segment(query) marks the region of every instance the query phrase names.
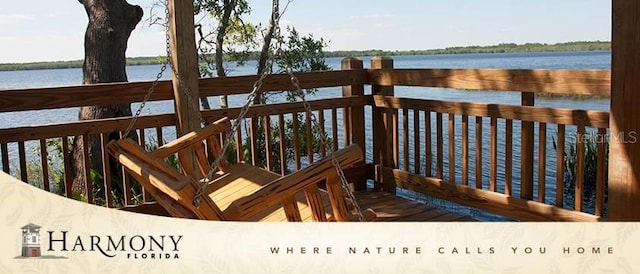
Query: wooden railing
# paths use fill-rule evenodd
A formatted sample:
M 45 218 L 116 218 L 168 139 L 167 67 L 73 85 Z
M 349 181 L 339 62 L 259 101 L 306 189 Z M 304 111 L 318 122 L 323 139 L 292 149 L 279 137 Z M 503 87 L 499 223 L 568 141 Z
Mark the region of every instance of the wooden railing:
M 141 189 L 137 188 L 126 173 L 120 178 L 111 178 L 113 161 L 109 161 L 105 147 L 110 138 L 120 138 L 133 118 L 127 117 L 0 129 L 0 153 L 3 172 L 14 174 L 24 181 L 40 187 L 48 191 L 55 191 L 68 197 L 79 198 L 72 192 L 73 174 L 71 145 L 75 138 L 87 138 L 95 136 L 102 140 L 102 169 L 94 171 L 105 177 L 101 182 L 84 182 L 89 194 L 82 198 L 91 203 L 99 203 L 110 207 L 131 205 L 136 203 L 149 201 L 150 197 Z M 253 106 L 249 111 L 243 124 L 236 133 L 236 157 L 259 165 L 257 154 L 264 154 L 264 168 L 283 174 L 296 170 L 325 156 L 325 152 L 313 153 L 312 141 L 304 149 L 299 146 L 305 141 L 299 133 L 303 130 L 309 135 L 312 131 L 303 103 L 297 102 Z M 84 86 L 15 90 L 0 91 L 0 112 L 20 111 L 46 109 L 141 102 L 152 83 L 125 83 Z M 351 128 L 343 123 L 345 110 L 354 107 L 361 108 L 370 100 L 362 96 L 347 96 L 342 98 L 325 99 L 312 101 L 310 105 L 321 124 L 327 126 L 326 130 L 332 140 L 331 149 L 335 150 L 351 143 L 338 141 L 338 136 L 352 135 L 338 130 Z M 141 116 L 134 125 L 140 144 L 160 144 L 175 137 L 175 117 L 171 114 Z M 302 88 L 317 88 L 348 85 L 355 83 L 362 85 L 367 71 L 337 71 L 304 73 L 298 74 Z M 227 94 L 239 94 L 248 92 L 257 78 L 253 76 L 234 77 L 200 80 L 201 94 L 208 96 Z M 294 89 L 287 75 L 271 75 L 265 79 L 261 92 Z M 202 111 L 203 118 L 210 122 L 223 117 L 237 117 L 240 108 L 229 108 L 221 110 Z M 167 100 L 172 98 L 171 83 L 163 80 L 157 86 L 149 101 Z M 27 148 L 29 143 L 41 154 L 36 161 L 28 161 Z M 290 144 L 278 140 L 284 140 L 286 121 L 292 123 L 292 135 Z M 110 194 L 115 187 L 123 189 L 123 199 L 119 204 Z M 51 142 L 58 143 L 60 159 L 50 159 L 52 153 Z M 92 187 L 97 184 L 104 190 L 102 197 L 93 197 Z M 263 124 L 271 124 L 272 128 L 259 133 L 257 125 L 257 120 L 262 120 Z M 89 161 L 88 147 L 84 146 L 82 156 L 85 163 Z M 10 161 L 10 147 L 17 147 L 18 154 Z M 51 166 L 60 166 L 57 171 L 60 178 L 54 178 Z M 86 178 L 95 178 L 87 167 L 84 171 Z M 305 128 L 299 130 L 298 113 L 301 117 Z M 248 148 L 248 159 L 245 155 L 244 148 Z M 276 163 L 283 163 L 276 169 Z
M 534 92 L 542 92 L 560 94 L 608 96 L 610 91 L 610 75 L 609 71 L 545 70 L 452 69 L 441 70 L 391 69 L 392 64 L 388 61 L 380 69 L 369 71 L 373 85 L 439 87 L 471 90 L 521 91 L 522 105 L 506 105 L 399 98 L 393 96 L 393 89 L 377 93 L 374 88 L 373 105 L 382 115 L 373 115 L 374 125 L 381 125 L 382 129 L 374 129 L 374 138 L 382 139 L 374 149 L 382 150 L 376 166 L 376 181 L 381 189 L 392 192 L 399 187 L 520 220 L 565 220 L 588 221 L 599 220 L 604 213 L 606 161 L 606 133 L 609 126 L 609 113 L 602 111 L 534 107 Z M 596 140 L 597 166 L 595 200 L 591 214 L 584 213 L 585 132 L 595 132 L 600 138 Z M 575 127 L 576 152 L 574 200 L 572 205 L 565 205 L 565 149 L 567 145 L 567 127 Z M 550 157 L 556 161 L 555 182 L 547 182 L 547 161 Z M 555 199 L 547 199 L 547 185 L 555 183 Z M 514 151 L 514 120 L 521 135 L 515 137 L 521 151 Z M 514 167 L 514 152 L 521 161 L 520 167 Z M 552 155 L 548 155 L 553 141 L 557 147 Z M 557 133 L 552 142 L 548 141 L 548 133 Z M 482 165 L 489 162 L 488 174 Z M 514 170 L 520 179 L 514 182 Z M 499 128 L 505 134 L 499 137 Z M 499 157 L 498 151 L 503 152 L 503 157 Z
M 606 144 L 597 142 L 597 179 L 593 212 L 588 212 L 583 202 L 585 165 L 582 161 L 585 150 L 581 136 L 591 131 L 606 135 L 610 113 L 601 111 L 535 107 L 534 92 L 607 96 L 610 91 L 610 73 L 606 71 L 572 70 L 424 69 L 393 69 L 392 59 L 374 58 L 370 69 L 364 69 L 360 60 L 346 58 L 341 71 L 298 73 L 303 88 L 342 87 L 343 97 L 313 100 L 310 104 L 317 118 L 331 140 L 332 150 L 354 143 L 373 153 L 372 160 L 362 168 L 353 171 L 360 179 L 355 188 L 362 189 L 366 187 L 365 179 L 372 179 L 376 190 L 394 192 L 399 187 L 520 220 L 563 220 L 596 221 L 605 213 Z M 0 129 L 0 155 L 3 170 L 52 192 L 52 166 L 61 165 L 58 192 L 73 198 L 70 145 L 73 139 L 99 136 L 104 146 L 113 133 L 125 131 L 132 118 L 115 118 L 100 120 Z M 243 127 L 236 133 L 236 142 L 241 149 L 236 149 L 236 156 L 282 174 L 300 168 L 325 156 L 324 148 L 315 153 L 312 141 L 301 147 L 305 136 L 312 135 L 311 127 L 302 102 L 253 106 L 249 111 Z M 0 112 L 5 112 L 140 102 L 152 83 L 148 82 L 0 91 Z M 402 98 L 394 97 L 394 86 L 437 87 L 477 90 L 521 91 L 522 105 L 511 105 Z M 88 189 L 95 185 L 102 188 L 101 197 L 86 196 L 87 201 L 112 207 L 130 205 L 151 198 L 127 176 L 117 179 L 111 177 L 112 164 L 104 149 L 101 153 L 103 181 L 86 183 Z M 166 140 L 175 129 L 175 118 L 173 114 L 143 115 L 135 125 L 141 144 Z M 257 76 L 200 79 L 201 95 L 243 94 L 249 91 Z M 570 144 L 565 141 L 576 128 L 577 150 L 575 201 L 572 205 L 565 204 L 564 151 Z M 262 91 L 288 90 L 293 88 L 287 75 L 271 75 L 264 80 Z M 202 111 L 206 121 L 238 116 L 239 108 Z M 152 101 L 172 99 L 171 82 L 161 82 L 151 97 Z M 51 149 L 46 149 L 51 141 L 61 143 L 62 159 L 50 159 Z M 28 162 L 26 147 L 39 147 L 40 157 L 33 163 Z M 548 163 L 556 160 L 555 183 L 548 180 Z M 124 200 L 116 202 L 110 194 L 114 187 L 123 189 Z M 257 120 L 271 129 L 258 133 Z M 547 155 L 554 143 L 547 140 L 554 132 L 555 153 Z M 286 136 L 287 122 L 292 127 L 291 142 Z M 304 134 L 299 129 L 298 115 L 302 115 Z M 371 121 L 372 131 L 364 130 L 367 118 Z M 365 95 L 365 85 L 371 85 L 371 94 Z M 83 161 L 88 161 L 89 155 L 85 146 Z M 88 178 L 92 178 L 90 170 L 82 170 Z M 17 152 L 8 157 L 10 148 L 16 148 Z M 372 136 L 373 142 L 365 142 L 366 136 Z M 520 159 L 520 166 L 514 166 L 514 159 Z M 520 151 L 514 151 L 514 143 L 519 145 Z M 514 137 L 514 128 L 522 133 Z M 546 192 L 549 187 L 555 194 Z

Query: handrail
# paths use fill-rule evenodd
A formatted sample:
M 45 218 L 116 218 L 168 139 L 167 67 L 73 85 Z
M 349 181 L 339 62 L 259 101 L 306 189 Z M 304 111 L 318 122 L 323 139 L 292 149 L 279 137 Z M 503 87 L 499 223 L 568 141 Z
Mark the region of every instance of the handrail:
M 318 88 L 368 84 L 455 88 L 473 90 L 519 91 L 528 92 L 545 92 L 561 94 L 608 96 L 610 92 L 610 71 L 602 70 L 521 70 L 499 69 L 371 69 L 367 70 L 345 70 L 296 73 L 302 88 Z M 13 89 L 0 91 L 0 113 L 6 112 L 50 109 L 97 105 L 127 104 L 142 101 L 153 82 L 135 82 L 131 83 L 115 83 L 45 88 Z M 258 76 L 232 76 L 199 80 L 200 96 L 210 96 L 247 94 Z M 269 75 L 261 86 L 261 91 L 289 90 L 293 88 L 287 75 L 283 74 Z M 173 95 L 170 81 L 160 81 L 149 101 L 172 100 Z
M 610 96 L 611 74 L 609 70 L 560 70 L 538 69 L 529 70 L 517 69 L 369 69 L 371 84 L 387 86 L 393 85 L 450 88 L 470 90 L 514 91 L 527 92 L 584 95 Z
M 153 82 L 133 82 L 131 83 L 114 83 L 61 87 L 20 89 L 13 89 L 0 91 L 0 113 L 6 112 L 51 109 L 97 105 L 127 104 L 142 101 Z M 368 82 L 366 70 L 346 70 L 344 71 L 332 71 L 304 72 L 294 74 L 299 78 L 301 88 L 317 88 L 364 84 Z M 200 96 L 211 96 L 245 94 L 251 91 L 253 83 L 257 80 L 259 76 L 236 76 L 199 79 Z M 287 74 L 274 74 L 266 77 L 260 90 L 262 92 L 269 91 L 290 90 L 294 89 Z M 149 101 L 168 100 L 173 100 L 171 81 L 160 81 Z
M 91 134 L 97 134 L 116 131 L 125 131 L 132 118 L 130 117 L 122 117 L 118 118 L 111 118 L 51 124 L 46 125 L 28 126 L 0 129 L 0 142 L 19 142 L 64 136 L 73 136 Z M 303 103 L 299 102 L 297 103 L 283 103 L 263 105 L 257 105 L 250 108 L 246 116 L 247 118 L 286 113 L 301 112 L 305 111 Z M 313 110 L 340 107 L 344 107 L 361 106 L 366 104 L 370 101 L 369 97 L 357 96 L 314 100 L 308 102 Z M 175 125 L 175 115 L 171 114 L 158 114 L 154 115 L 145 115 L 138 118 L 136 128 L 143 127 L 158 127 L 171 126 Z M 208 121 L 214 121 L 223 117 L 228 117 L 232 118 L 238 115 L 240 108 L 228 108 L 226 109 L 219 109 L 202 111 L 203 118 Z

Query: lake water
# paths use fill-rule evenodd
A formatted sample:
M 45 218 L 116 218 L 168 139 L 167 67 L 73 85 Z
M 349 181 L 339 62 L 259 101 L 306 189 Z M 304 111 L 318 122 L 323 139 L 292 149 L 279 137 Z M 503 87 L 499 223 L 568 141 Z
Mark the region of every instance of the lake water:
M 610 52 L 552 52 L 546 53 L 463 54 L 451 55 L 394 56 L 394 67 L 399 68 L 495 68 L 518 69 L 610 69 Z M 520 93 L 514 92 L 467 91 L 453 89 L 410 87 L 396 87 L 395 96 L 440 100 L 520 105 Z M 82 71 L 78 68 L 71 69 L 16 71 L 0 71 L 0 89 L 79 85 L 82 81 Z M 5 128 L 73 121 L 77 120 L 77 108 L 7 113 L 0 113 L 0 128 Z M 540 97 L 535 99 L 537 106 L 609 111 L 609 99 L 583 99 Z M 501 220 L 489 215 L 485 215 L 475 210 L 462 207 L 408 192 L 402 194 L 421 200 L 425 200 L 457 212 L 471 215 L 482 220 Z M 127 67 L 129 81 L 152 81 L 160 70 L 160 65 Z M 547 163 L 547 202 L 554 203 L 555 189 L 548 185 L 555 181 L 555 157 L 549 157 Z M 514 196 L 519 196 L 519 180 L 520 152 L 519 142 L 514 141 L 513 173 L 514 189 Z M 143 111 L 143 115 L 174 112 L 172 102 L 151 102 Z M 244 67 L 229 66 L 230 75 L 255 74 L 255 62 L 248 62 Z M 341 88 L 322 88 L 315 97 L 321 98 L 341 96 Z M 552 125 L 548 125 L 547 155 L 554 155 L 552 144 L 556 128 Z M 474 143 L 469 144 L 470 157 L 469 166 L 471 167 L 469 178 L 475 178 Z M 230 106 L 239 106 L 246 100 L 246 96 L 230 96 Z M 328 58 L 328 64 L 334 69 L 340 69 L 341 58 Z M 489 173 L 488 159 L 483 167 L 485 187 L 488 187 Z M 372 156 L 372 139 L 369 135 L 366 141 L 369 161 Z M 500 160 L 498 181 L 504 180 L 504 162 Z M 520 125 L 516 121 L 513 131 L 514 138 L 520 138 Z M 448 158 L 445 152 L 444 178 L 448 178 Z M 461 136 L 456 136 L 456 151 L 460 153 Z M 504 122 L 500 121 L 498 135 L 504 136 Z M 482 152 L 485 158 L 490 155 L 489 146 L 485 145 Z M 209 98 L 213 108 L 218 106 L 218 98 Z M 504 159 L 503 145 L 499 144 L 499 159 Z M 490 121 L 485 118 L 483 129 L 488 130 Z M 447 133 L 447 118 L 445 114 L 443 131 Z M 363 57 L 364 64 L 367 68 L 371 58 Z M 367 118 L 365 128 L 371 129 L 371 120 Z M 448 143 L 445 137 L 444 152 L 448 151 Z M 471 129 L 469 139 L 474 140 L 474 130 Z M 461 126 L 460 117 L 456 117 L 456 126 Z M 571 134 L 571 127 L 567 127 L 567 137 Z M 461 181 L 461 174 L 456 173 L 457 181 Z M 461 165 L 459 154 L 456 160 L 457 165 Z M 15 149 L 11 149 L 11 156 L 15 158 Z M 170 79 L 170 75 L 166 74 L 162 79 Z M 410 144 L 414 141 L 411 135 Z M 485 130 L 484 136 L 489 136 Z M 419 160 L 424 164 L 424 158 Z M 136 108 L 137 103 L 131 107 Z M 432 127 L 435 131 L 435 123 Z
M 497 68 L 520 69 L 610 69 L 610 52 L 551 52 L 548 53 L 469 54 L 410 56 L 394 56 L 394 67 L 399 68 Z M 16 71 L 0 71 L 0 90 L 4 89 L 80 85 L 82 81 L 82 70 L 78 68 L 68 69 Z M 471 92 L 452 89 L 432 88 L 396 87 L 396 96 L 455 101 L 481 102 L 505 104 L 519 104 L 520 97 L 517 93 L 491 92 L 476 91 Z M 62 110 L 28 111 L 17 113 L 0 113 L 0 128 L 34 125 L 77 120 L 77 109 L 63 109 Z M 535 101 L 537 106 L 575 108 L 599 110 L 609 110 L 609 99 L 589 100 L 562 98 L 539 98 Z M 152 81 L 160 70 L 160 65 L 127 66 L 129 81 Z M 145 109 L 145 114 L 168 113 L 174 112 L 171 102 L 150 103 Z M 255 62 L 249 62 L 243 66 L 229 66 L 230 75 L 255 74 Z M 338 88 L 326 88 L 317 93 L 319 98 L 338 95 L 342 91 Z M 243 104 L 247 96 L 231 96 L 230 105 L 235 106 Z M 327 62 L 332 69 L 340 69 L 341 58 L 328 58 Z M 211 106 L 217 106 L 219 101 L 215 98 L 210 98 Z M 363 61 L 367 67 L 371 58 L 364 56 Z M 170 79 L 170 74 L 166 73 L 162 78 L 166 80 Z

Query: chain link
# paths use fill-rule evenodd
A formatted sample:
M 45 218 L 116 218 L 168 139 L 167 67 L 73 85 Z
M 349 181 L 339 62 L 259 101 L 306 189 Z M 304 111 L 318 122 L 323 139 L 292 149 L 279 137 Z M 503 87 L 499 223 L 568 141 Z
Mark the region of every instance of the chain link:
M 232 122 L 232 126 L 226 133 L 222 148 L 212 164 L 205 180 L 209 180 L 217 170 L 220 162 L 226 156 L 226 152 L 234 137 L 234 133 L 237 131 L 239 126 L 253 104 L 255 98 L 259 92 L 264 80 L 270 73 L 270 68 L 273 63 L 273 57 L 271 56 L 268 61 L 266 67 L 258 79 L 254 82 L 251 93 L 248 96 L 246 101 L 235 120 Z M 197 207 L 200 205 L 200 200 L 209 183 L 205 181 L 197 190 L 194 196 L 193 204 Z
M 257 96 L 265 78 L 272 72 L 271 70 L 275 61 L 275 55 L 269 54 L 266 64 L 259 78 L 253 84 L 252 89 L 238 115 L 232 123 L 231 128 L 226 133 L 222 148 L 212 164 L 210 169 L 207 174 L 207 176 L 194 195 L 193 202 L 194 206 L 199 207 L 201 200 L 209 183 L 209 181 L 217 170 L 220 162 L 226 156 L 226 152 L 234 137 L 234 135 L 250 108 L 253 104 L 256 97 Z M 280 16 L 274 16 L 274 36 L 279 37 L 280 30 L 279 23 Z M 187 97 L 191 97 L 191 95 L 187 93 Z M 277 47 L 278 49 L 280 47 L 279 43 Z
M 333 148 L 328 143 L 327 138 L 314 113 L 309 103 L 306 99 L 305 93 L 300 86 L 299 80 L 295 75 L 291 67 L 288 63 L 286 58 L 281 58 L 285 64 L 285 69 L 291 80 L 291 82 L 294 86 L 296 94 L 302 100 L 306 113 L 309 117 L 313 128 L 318 133 L 322 148 L 328 148 L 329 152 L 329 156 L 341 182 L 341 186 L 345 195 L 345 199 L 353 208 L 353 213 L 355 214 L 359 221 L 366 221 L 363 215 L 360 207 L 357 202 L 355 195 L 351 189 L 348 180 L 347 180 L 342 168 L 339 163 L 334 154 Z
M 232 126 L 226 133 L 222 148 L 208 171 L 207 176 L 194 195 L 193 202 L 194 206 L 199 207 L 201 200 L 209 183 L 209 181 L 217 170 L 220 162 L 226 155 L 226 151 L 233 140 L 234 134 L 245 117 L 259 92 L 265 78 L 271 73 L 271 69 L 275 61 L 276 55 L 281 55 L 285 68 L 286 73 L 290 76 L 291 83 L 293 84 L 295 95 L 301 99 L 307 115 L 312 123 L 312 127 L 319 134 L 321 145 L 324 149 L 328 149 L 332 164 L 335 168 L 341 182 L 341 186 L 345 195 L 345 199 L 353 208 L 355 214 L 359 221 L 365 221 L 364 217 L 354 194 L 338 161 L 333 153 L 332 146 L 328 145 L 327 138 L 318 121 L 309 103 L 306 99 L 305 93 L 301 88 L 299 80 L 295 75 L 292 68 L 282 51 L 282 41 L 280 38 L 280 29 L 279 22 L 280 16 L 276 16 L 274 22 L 275 26 L 274 35 L 277 39 L 276 54 L 270 54 L 265 67 L 260 76 L 254 83 L 245 103 L 241 109 L 236 119 L 232 122 Z M 151 96 L 167 68 L 167 65 L 171 65 L 172 71 L 178 82 L 180 91 L 186 96 L 188 103 L 198 114 L 201 124 L 205 126 L 207 124 L 200 112 L 199 104 L 196 98 L 193 97 L 177 72 L 173 63 L 170 47 L 169 25 L 168 21 L 169 15 L 169 11 L 166 7 L 166 25 L 165 25 L 167 57 L 155 79 L 134 115 L 123 136 L 128 136 L 132 130 L 135 123 L 141 114 L 142 110 Z
M 166 20 L 165 18 L 165 48 L 167 56 L 163 62 L 160 70 L 152 84 L 135 113 L 132 119 L 128 125 L 121 138 L 126 138 L 132 131 L 134 126 L 154 91 L 167 68 L 168 64 L 170 63 L 171 53 L 170 47 L 169 24 L 168 25 L 169 11 L 168 6 L 165 1 L 166 6 L 165 11 Z M 159 143 L 163 140 L 158 140 Z

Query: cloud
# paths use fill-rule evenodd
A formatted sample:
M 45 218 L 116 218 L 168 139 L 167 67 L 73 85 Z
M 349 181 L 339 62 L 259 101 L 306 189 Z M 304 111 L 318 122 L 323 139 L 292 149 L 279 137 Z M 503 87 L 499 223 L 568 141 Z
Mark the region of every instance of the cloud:
M 35 21 L 36 19 L 35 17 L 31 15 L 21 14 L 0 14 L 0 25 L 18 24 L 19 23 L 27 21 Z
M 372 27 L 380 29 L 381 28 L 390 28 L 394 26 L 392 24 L 376 23 L 372 25 L 374 26 Z
M 386 18 L 390 18 L 394 16 L 391 14 L 368 14 L 366 15 L 353 15 L 349 16 L 349 19 L 356 20 L 362 19 L 366 20 L 377 19 Z
M 84 54 L 83 37 L 83 32 L 76 32 L 63 35 L 55 35 L 51 34 L 35 36 L 0 36 L 0 44 L 3 45 L 3 49 L 0 53 L 0 63 L 10 63 L 29 62 L 46 61 L 75 60 L 82 59 Z
M 126 55 L 130 57 L 143 56 L 157 56 L 166 54 L 166 37 L 164 31 L 145 29 L 135 29 L 130 38 L 128 42 L 128 46 L 127 50 Z

